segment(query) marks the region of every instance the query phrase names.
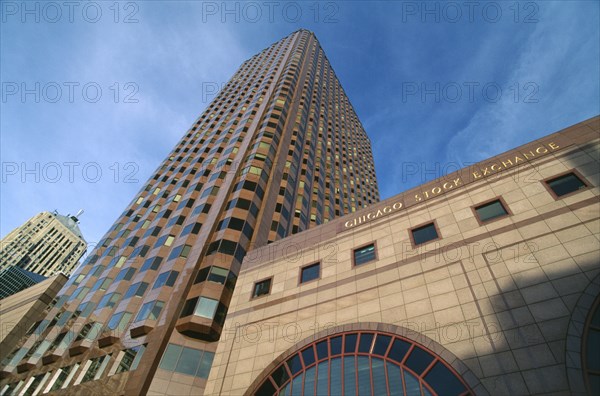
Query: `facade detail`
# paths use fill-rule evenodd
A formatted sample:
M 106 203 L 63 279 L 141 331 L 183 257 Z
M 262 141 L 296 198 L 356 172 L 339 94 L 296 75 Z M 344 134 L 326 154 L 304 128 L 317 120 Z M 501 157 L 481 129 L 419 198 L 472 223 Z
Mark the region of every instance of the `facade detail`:
M 2 384 L 10 395 L 22 392 L 69 394 L 199 394 L 204 389 L 242 261 L 248 251 L 315 227 L 379 201 L 370 141 L 314 34 L 301 29 L 245 61 L 224 88 L 195 122 L 60 292 L 60 297 L 30 336 L 23 338 L 1 365 Z M 189 381 L 185 390 L 162 386 L 165 379 Z M 269 288 L 260 288 L 259 295 Z
M 600 328 L 600 117 L 596 117 L 408 191 L 318 227 L 254 250 L 245 257 L 206 388 L 207 395 L 359 394 L 448 395 L 600 394 L 600 366 L 597 350 Z M 304 267 L 320 263 L 319 278 L 310 282 L 299 282 Z M 269 278 L 269 290 L 257 297 L 252 294 L 256 283 Z M 176 384 L 165 380 L 165 387 Z
M 87 244 L 78 226 L 79 219 L 75 216 L 59 214 L 55 212 L 43 212 L 33 217 L 24 224 L 10 232 L 7 236 L 0 241 L 0 271 L 14 266 L 29 272 L 47 277 L 62 273 L 68 276 L 75 268 L 86 251 Z

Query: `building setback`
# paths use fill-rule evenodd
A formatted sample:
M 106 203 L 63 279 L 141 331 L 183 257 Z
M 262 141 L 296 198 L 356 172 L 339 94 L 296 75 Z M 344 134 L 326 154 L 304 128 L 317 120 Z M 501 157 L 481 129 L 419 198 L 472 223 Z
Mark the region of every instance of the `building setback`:
M 188 394 L 202 394 L 242 261 L 248 251 L 361 209 L 379 200 L 370 142 L 314 34 L 300 29 L 246 61 L 178 143 L 62 290 L 60 297 L 30 336 L 23 338 L 1 363 L 2 385 L 8 395 L 29 392 L 64 394 L 171 394 L 173 390 L 163 387 L 163 380 L 185 377 L 189 382 Z M 174 348 L 186 354 L 179 365 L 161 364 L 165 350 L 170 355 Z
M 244 259 L 206 389 L 206 394 L 221 395 L 359 394 L 376 395 L 451 395 L 600 394 L 600 363 L 598 352 L 600 333 L 600 122 L 599 116 L 410 190 L 364 209 L 251 252 Z M 186 376 L 160 379 L 163 388 L 175 394 L 188 394 L 191 385 Z M 178 364 L 186 356 L 172 348 L 161 364 Z
M 29 219 L 26 223 L 12 231 L 0 241 L 0 271 L 13 266 L 46 277 L 50 277 L 62 273 L 68 276 L 76 267 L 87 248 L 87 244 L 78 226 L 78 220 L 76 216 L 62 215 L 56 212 L 42 212 Z

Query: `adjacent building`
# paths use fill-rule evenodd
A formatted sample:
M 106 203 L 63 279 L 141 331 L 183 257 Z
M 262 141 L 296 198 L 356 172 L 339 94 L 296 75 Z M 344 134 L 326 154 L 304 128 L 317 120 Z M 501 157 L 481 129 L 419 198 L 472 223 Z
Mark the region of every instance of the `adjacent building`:
M 600 215 L 600 118 L 596 117 L 325 224 L 252 251 L 244 259 L 207 385 L 206 395 L 511 395 L 544 394 L 600 395 Z M 188 377 L 161 378 L 162 387 L 173 394 L 192 394 Z M 185 351 L 170 345 L 160 365 L 178 365 L 186 358 Z
M 62 273 L 68 276 L 76 267 L 87 248 L 87 244 L 78 225 L 79 221 L 76 216 L 63 215 L 55 212 L 42 212 L 29 219 L 26 223 L 12 231 L 0 241 L 0 272 L 11 267 L 16 267 L 34 274 L 37 274 L 47 278 Z M 35 276 L 28 277 L 35 280 Z
M 370 141 L 315 35 L 302 29 L 286 37 L 244 62 L 228 83 L 181 139 L 59 293 L 59 298 L 28 337 L 24 337 L 2 362 L 0 370 L 5 394 L 35 393 L 78 394 L 169 394 L 176 391 L 163 387 L 164 380 L 189 379 L 189 393 L 202 394 L 244 256 L 251 250 L 315 227 L 379 201 Z M 170 364 L 174 350 L 184 355 L 177 364 Z

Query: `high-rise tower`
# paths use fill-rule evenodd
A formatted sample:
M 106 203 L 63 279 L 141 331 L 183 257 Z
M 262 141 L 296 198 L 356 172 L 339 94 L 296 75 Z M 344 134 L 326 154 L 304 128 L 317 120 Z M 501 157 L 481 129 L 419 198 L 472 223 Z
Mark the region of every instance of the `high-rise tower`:
M 370 142 L 314 34 L 300 29 L 246 61 L 171 152 L 66 285 L 49 313 L 40 321 L 2 363 L 3 384 L 11 392 L 34 392 L 128 394 L 159 393 L 198 394 L 204 387 L 241 263 L 248 251 L 379 201 Z M 164 388 L 162 380 L 178 377 L 181 389 Z

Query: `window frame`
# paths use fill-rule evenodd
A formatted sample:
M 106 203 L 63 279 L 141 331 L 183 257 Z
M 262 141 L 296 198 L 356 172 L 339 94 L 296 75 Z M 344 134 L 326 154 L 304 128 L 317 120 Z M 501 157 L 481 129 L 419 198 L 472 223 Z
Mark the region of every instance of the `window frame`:
M 542 179 L 541 183 L 550 194 L 554 200 L 560 200 L 571 196 L 586 190 L 590 189 L 592 185 L 577 169 L 573 168 L 571 169 L 552 176 Z M 558 196 L 550 186 L 548 182 L 567 175 L 572 174 L 578 178 L 584 185 L 584 187 L 566 194 Z
M 438 241 L 442 239 L 441 233 L 437 224 L 436 220 L 430 220 L 408 229 L 409 236 L 411 243 L 413 249 L 417 249 L 419 247 L 435 241 Z M 414 236 L 413 231 L 424 227 L 430 224 L 433 224 L 437 235 L 437 237 L 428 241 L 417 244 L 415 240 L 414 241 Z
M 313 262 L 309 264 L 299 267 L 298 284 L 299 286 L 320 280 L 322 277 L 322 262 L 320 259 L 319 261 Z M 318 265 L 319 267 L 319 272 L 317 277 L 303 282 L 302 279 L 302 275 L 304 270 L 311 267 L 315 266 Z
M 376 262 L 379 259 L 378 254 L 377 242 L 378 241 L 374 240 L 370 242 L 363 244 L 358 247 L 352 249 L 351 259 L 352 261 L 352 269 L 356 268 L 361 267 L 370 263 Z M 374 254 L 375 256 L 373 260 L 370 260 L 363 263 L 357 264 L 355 259 L 355 255 L 356 251 L 363 249 L 369 246 L 373 244 L 374 250 Z
M 513 214 L 508 205 L 501 195 L 493 198 L 471 206 L 472 211 L 479 225 L 483 226 L 499 220 L 504 219 L 513 215 Z M 477 209 L 496 201 L 499 201 L 502 206 L 507 213 L 503 215 L 495 217 L 491 219 L 485 220 L 485 221 L 481 219 L 477 211 Z
M 271 276 L 255 281 L 253 285 L 251 292 L 251 296 L 250 300 L 254 300 L 262 297 L 271 295 L 273 284 L 273 276 Z M 255 292 L 257 284 L 264 282 L 270 280 L 269 287 L 269 289 L 267 293 L 256 296 L 255 297 Z

